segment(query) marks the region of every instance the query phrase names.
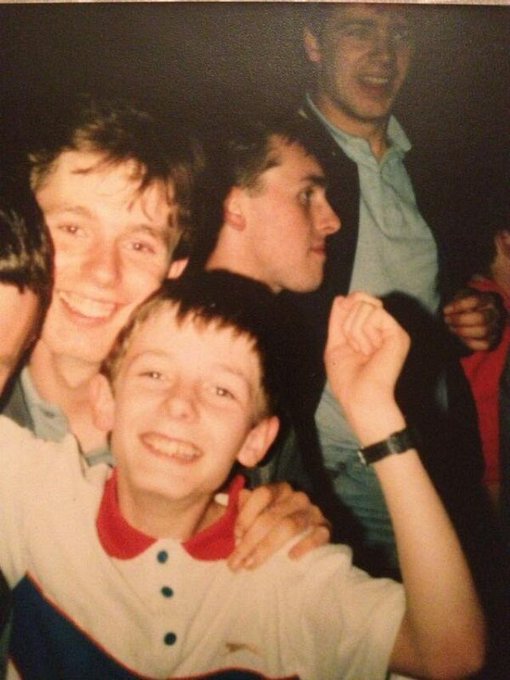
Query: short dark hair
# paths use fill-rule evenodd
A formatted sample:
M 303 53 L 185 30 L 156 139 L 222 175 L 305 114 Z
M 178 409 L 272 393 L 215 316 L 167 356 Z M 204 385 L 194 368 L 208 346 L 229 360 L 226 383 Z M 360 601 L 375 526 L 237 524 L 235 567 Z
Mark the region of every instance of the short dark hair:
M 323 30 L 327 21 L 335 9 L 339 7 L 347 7 L 351 6 L 355 7 L 358 3 L 354 2 L 308 2 L 302 6 L 303 25 L 321 42 Z M 404 12 L 406 17 L 410 24 L 410 28 L 413 29 L 419 25 L 420 17 L 424 11 L 418 6 L 414 4 L 410 10 L 410 4 L 394 2 L 383 5 L 388 10 Z M 416 13 L 416 20 L 413 19 Z
M 500 171 L 497 177 L 493 179 L 493 184 L 479 201 L 478 214 L 480 215 L 477 221 L 479 227 L 475 232 L 471 241 L 471 247 L 472 259 L 474 263 L 471 267 L 473 273 L 491 276 L 491 269 L 497 254 L 495 239 L 497 235 L 503 232 L 510 232 L 510 157 L 505 164 L 500 165 Z
M 214 270 L 184 275 L 178 279 L 166 279 L 158 290 L 137 308 L 126 325 L 121 331 L 102 367 L 102 372 L 113 386 L 123 358 L 137 329 L 162 308 L 170 304 L 176 308 L 176 315 L 179 322 L 189 319 L 208 326 L 233 329 L 236 333 L 248 336 L 253 342 L 253 347 L 260 360 L 262 387 L 266 411 L 260 415 L 280 414 L 282 394 L 284 339 L 277 309 L 276 296 L 262 283 L 227 271 Z
M 38 297 L 40 305 L 40 318 L 41 322 L 50 303 L 53 281 L 53 251 L 52 242 L 41 212 L 32 194 L 27 187 L 26 191 L 19 190 L 11 192 L 4 191 L 0 196 L 0 283 L 15 286 L 22 292 L 27 289 L 32 291 Z
M 309 122 L 302 118 L 293 116 L 283 119 L 267 119 L 249 123 L 234 121 L 227 130 L 223 127 L 219 133 L 211 135 L 205 143 L 205 163 L 202 171 L 196 180 L 194 206 L 195 237 L 191 242 L 191 258 L 190 267 L 198 269 L 203 267 L 216 245 L 224 220 L 224 202 L 233 187 L 245 188 L 256 192 L 264 187 L 261 177 L 265 171 L 280 164 L 278 142 L 286 145 L 299 144 L 307 154 L 315 157 L 313 146 L 310 141 L 313 137 Z
M 103 157 L 102 162 L 114 165 L 128 161 L 136 161 L 140 182 L 139 189 L 144 190 L 152 181 L 161 180 L 166 184 L 170 193 L 175 192 L 174 198 L 178 209 L 178 225 L 185 233 L 190 227 L 190 205 L 194 175 L 202 163 L 201 147 L 197 139 L 182 121 L 161 121 L 151 112 L 128 100 L 117 98 L 97 98 L 89 94 L 80 93 L 63 106 L 59 106 L 39 128 L 37 138 L 31 141 L 28 157 L 30 178 L 32 189 L 37 192 L 51 172 L 58 157 L 65 151 L 86 151 L 100 153 Z
M 304 25 L 319 41 L 321 38 L 323 29 L 326 22 L 332 11 L 337 5 L 337 3 L 309 2 L 303 9 Z

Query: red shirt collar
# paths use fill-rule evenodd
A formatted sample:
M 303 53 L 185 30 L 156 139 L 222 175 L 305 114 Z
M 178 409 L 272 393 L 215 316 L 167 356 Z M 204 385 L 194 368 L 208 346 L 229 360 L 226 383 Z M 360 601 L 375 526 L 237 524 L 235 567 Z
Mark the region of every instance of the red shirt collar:
M 100 542 L 107 554 L 118 559 L 131 559 L 141 554 L 158 540 L 132 527 L 123 517 L 120 512 L 117 495 L 117 476 L 115 470 L 106 483 L 97 518 L 96 525 Z M 183 543 L 183 547 L 193 558 L 201 560 L 211 560 L 226 559 L 235 548 L 234 527 L 238 512 L 238 496 L 246 481 L 241 475 L 237 475 L 233 480 L 228 489 L 228 503 L 225 512 L 219 520 Z

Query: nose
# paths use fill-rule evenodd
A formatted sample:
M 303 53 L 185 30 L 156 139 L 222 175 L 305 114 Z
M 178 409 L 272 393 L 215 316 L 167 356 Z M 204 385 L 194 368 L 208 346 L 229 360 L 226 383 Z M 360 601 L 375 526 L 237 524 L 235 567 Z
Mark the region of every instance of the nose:
M 385 61 L 392 61 L 395 57 L 395 47 L 392 34 L 390 30 L 380 29 L 374 35 L 372 43 L 372 52 Z
M 193 421 L 196 415 L 196 403 L 192 386 L 185 384 L 185 382 L 177 378 L 169 388 L 165 402 L 166 413 L 170 418 L 183 421 Z
M 119 280 L 121 276 L 121 257 L 114 243 L 109 243 L 99 240 L 88 247 L 83 259 L 81 269 L 84 276 L 101 287 L 110 287 L 116 284 Z
M 318 213 L 316 222 L 318 231 L 327 236 L 337 232 L 341 226 L 341 221 L 330 205 L 325 197 L 318 208 Z

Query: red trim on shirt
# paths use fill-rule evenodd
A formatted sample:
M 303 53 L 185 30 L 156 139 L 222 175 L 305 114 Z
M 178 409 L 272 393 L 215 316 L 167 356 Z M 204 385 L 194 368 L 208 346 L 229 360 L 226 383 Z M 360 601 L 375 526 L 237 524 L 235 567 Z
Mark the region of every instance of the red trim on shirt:
M 118 503 L 117 488 L 117 474 L 116 469 L 106 483 L 96 522 L 99 539 L 103 548 L 109 555 L 118 559 L 132 559 L 143 553 L 158 540 L 143 533 L 130 525 L 121 514 Z M 225 512 L 219 520 L 183 543 L 183 547 L 193 558 L 201 560 L 211 560 L 226 559 L 232 552 L 235 546 L 234 527 L 238 512 L 238 497 L 245 483 L 244 478 L 240 474 L 233 479 L 228 491 L 228 503 Z
M 489 484 L 500 481 L 500 456 L 499 397 L 499 382 L 510 346 L 510 327 L 507 322 L 501 342 L 493 351 L 477 351 L 468 356 L 461 359 L 461 363 L 472 390 L 477 410 L 479 427 L 485 464 L 484 483 Z M 510 311 L 510 300 L 502 289 L 492 280 L 485 278 L 472 280 L 469 285 L 481 291 L 497 292 L 502 295 L 506 310 Z
M 106 482 L 96 522 L 99 539 L 103 548 L 110 556 L 120 559 L 131 559 L 142 553 L 158 540 L 149 536 L 131 526 L 121 515 L 118 503 L 117 488 L 117 471 L 115 470 Z

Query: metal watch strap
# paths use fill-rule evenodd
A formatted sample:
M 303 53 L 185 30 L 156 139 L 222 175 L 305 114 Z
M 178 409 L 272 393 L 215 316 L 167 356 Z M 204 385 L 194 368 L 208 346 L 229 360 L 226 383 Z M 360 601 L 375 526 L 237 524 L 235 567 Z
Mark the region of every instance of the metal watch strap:
M 358 455 L 362 462 L 366 465 L 374 463 L 389 455 L 401 453 L 415 447 L 415 440 L 412 431 L 407 427 L 402 430 L 392 434 L 386 439 L 358 450 Z

